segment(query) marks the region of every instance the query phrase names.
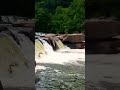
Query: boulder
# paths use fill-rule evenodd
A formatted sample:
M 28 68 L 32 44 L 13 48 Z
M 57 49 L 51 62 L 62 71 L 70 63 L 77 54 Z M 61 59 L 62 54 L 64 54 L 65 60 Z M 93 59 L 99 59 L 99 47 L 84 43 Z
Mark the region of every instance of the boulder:
M 68 35 L 66 34 L 62 35 L 56 35 L 56 37 L 60 39 L 61 40 L 62 40 Z
M 83 42 L 85 40 L 85 36 L 82 34 L 68 34 L 64 39 L 63 37 L 63 42 L 76 43 Z
M 44 37 L 52 39 L 55 37 L 55 34 L 48 34 L 44 36 Z
M 34 30 L 28 28 L 22 27 L 13 27 L 9 24 L 2 22 L 2 24 L 0 24 L 0 54 L 1 52 L 0 61 L 0 81 L 2 82 L 2 86 L 5 88 L 24 88 L 34 88 L 34 70 L 35 66 L 34 56 L 34 44 L 35 43 L 31 42 L 30 38 L 32 39 L 34 35 Z M 11 17 L 10 17 L 11 19 L 13 18 Z M 29 90 L 31 89 L 27 89 Z M 16 90 L 18 89 L 15 89 Z
M 89 19 L 91 20 L 86 20 L 85 27 L 86 39 L 95 39 L 93 40 L 97 39 L 101 39 L 110 38 L 116 36 L 120 34 L 120 29 L 119 31 L 120 27 L 120 22 L 113 20 L 105 20 L 101 19 L 103 20 L 99 19 L 94 20 L 96 19 Z
M 62 40 L 64 44 L 65 44 L 72 49 L 83 49 L 85 45 L 85 44 L 84 40 L 85 42 L 85 36 L 82 34 L 67 34 L 69 35 L 65 35 L 67 36 L 62 39 Z
M 85 43 L 83 41 L 83 43 L 72 44 L 68 44 L 66 45 L 72 49 L 84 49 L 85 47 Z
M 15 87 L 19 88 L 20 87 L 28 87 L 32 88 L 34 87 L 33 83 L 34 79 L 34 57 L 32 55 L 34 54 L 31 52 L 26 50 L 30 50 L 31 49 L 30 40 L 26 43 L 28 43 L 27 47 L 25 43 L 26 40 L 21 42 L 20 44 L 21 46 L 20 48 L 19 46 L 13 38 L 9 35 L 4 33 L 0 33 L 0 43 L 1 41 L 0 46 L 1 47 L 0 50 L 1 55 L 0 58 L 0 76 L 3 87 L 7 88 L 11 87 Z M 24 49 L 23 46 L 28 49 L 22 50 Z M 34 48 L 34 45 L 32 45 L 32 48 Z M 29 52 L 31 53 L 26 53 L 25 51 Z M 25 40 L 27 38 L 26 36 Z M 28 46 L 29 44 L 29 48 Z
M 120 51 L 119 47 L 120 41 L 119 43 L 120 39 L 117 37 L 116 36 L 120 35 L 120 22 L 118 21 L 107 19 L 88 19 L 90 20 L 86 20 L 86 27 L 85 25 L 86 31 L 85 30 L 86 36 L 86 53 L 103 54 L 112 54 L 119 53 Z

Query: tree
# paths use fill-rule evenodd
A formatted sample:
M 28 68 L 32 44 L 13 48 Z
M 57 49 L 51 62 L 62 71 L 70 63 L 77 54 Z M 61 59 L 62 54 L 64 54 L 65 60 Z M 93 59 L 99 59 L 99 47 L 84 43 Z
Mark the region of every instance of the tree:
M 45 6 L 43 4 L 45 4 L 45 2 L 39 2 L 35 4 L 35 23 L 36 23 L 36 31 L 40 31 L 40 32 L 47 32 L 48 29 L 48 20 L 49 20 L 49 15 L 48 15 L 48 11 L 45 8 L 42 7 Z M 42 6 L 43 5 L 43 6 Z
M 60 6 L 59 5 L 56 9 L 56 13 L 51 17 L 51 26 L 52 26 L 51 30 L 56 33 L 64 33 L 67 29 L 67 21 L 69 17 L 67 15 L 68 8 L 63 8 Z
M 45 1 L 41 0 L 36 0 L 35 7 L 35 11 L 36 27 L 37 31 L 44 32 L 50 33 L 48 32 L 55 33 L 74 33 L 76 31 L 80 32 L 84 30 L 84 25 L 85 13 L 84 2 L 86 1 L 82 0 L 43 0 Z
M 71 30 L 75 31 L 73 30 L 80 31 L 78 32 L 84 31 L 84 27 L 85 13 L 85 0 L 74 0 L 71 5 L 69 11 L 69 15 L 71 19 L 71 26 L 70 24 L 71 28 L 70 26 L 70 32 L 73 32 Z

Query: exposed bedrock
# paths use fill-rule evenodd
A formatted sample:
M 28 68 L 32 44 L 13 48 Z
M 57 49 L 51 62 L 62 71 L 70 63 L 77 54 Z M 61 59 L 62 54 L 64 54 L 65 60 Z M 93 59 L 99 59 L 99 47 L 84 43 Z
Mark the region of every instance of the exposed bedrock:
M 120 38 L 119 38 L 115 36 L 119 36 L 120 34 L 120 22 L 113 20 L 107 20 L 89 19 L 91 20 L 86 20 L 86 27 L 85 25 L 86 31 L 85 30 L 86 36 L 86 53 L 103 54 L 111 54 L 118 53 L 120 52 L 120 48 L 119 50 L 120 47 L 119 45 L 120 43 Z
M 85 44 L 84 40 L 85 42 L 85 35 L 81 34 L 67 34 L 69 35 L 65 35 L 67 36 L 62 39 L 63 43 L 67 45 L 69 47 L 73 49 L 80 49 L 84 48 Z
M 49 43 L 54 47 L 54 45 L 52 45 L 51 41 L 55 41 L 60 39 L 63 43 L 64 44 L 71 48 L 72 49 L 81 49 L 85 48 L 85 35 L 81 33 L 77 34 L 49 34 L 41 36 L 41 38 L 45 39 L 46 38 Z
M 34 70 L 35 66 L 34 55 L 34 49 L 33 37 L 32 35 L 34 30 L 33 28 L 23 27 L 13 27 L 12 25 L 4 24 L 0 24 L 0 54 L 1 52 L 0 59 L 0 79 L 2 84 L 4 88 L 34 88 Z
M 95 40 L 96 39 L 102 39 L 111 38 L 115 36 L 120 35 L 120 22 L 112 20 L 103 20 L 93 19 L 89 19 L 91 20 L 86 20 L 85 27 L 85 29 L 86 39 L 90 39 L 88 40 L 93 39 Z

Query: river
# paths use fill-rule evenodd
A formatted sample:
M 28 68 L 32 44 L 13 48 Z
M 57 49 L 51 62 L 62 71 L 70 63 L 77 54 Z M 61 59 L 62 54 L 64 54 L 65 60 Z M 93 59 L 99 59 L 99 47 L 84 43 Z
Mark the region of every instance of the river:
M 35 70 L 36 74 L 36 81 L 35 79 L 36 85 L 36 90 L 85 90 L 85 85 L 84 87 L 85 79 L 85 49 L 71 49 L 67 47 L 68 48 L 60 49 L 54 52 L 50 52 L 46 55 L 41 58 L 36 56 L 36 66 Z

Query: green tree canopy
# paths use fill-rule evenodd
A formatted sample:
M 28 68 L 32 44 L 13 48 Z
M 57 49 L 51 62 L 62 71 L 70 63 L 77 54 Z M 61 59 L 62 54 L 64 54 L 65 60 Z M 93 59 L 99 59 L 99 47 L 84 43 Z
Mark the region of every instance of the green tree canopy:
M 36 31 L 44 32 L 59 33 L 72 33 L 76 31 L 79 32 L 84 31 L 84 25 L 85 13 L 84 2 L 86 1 L 82 0 L 36 0 L 35 5 L 35 11 L 36 27 Z

